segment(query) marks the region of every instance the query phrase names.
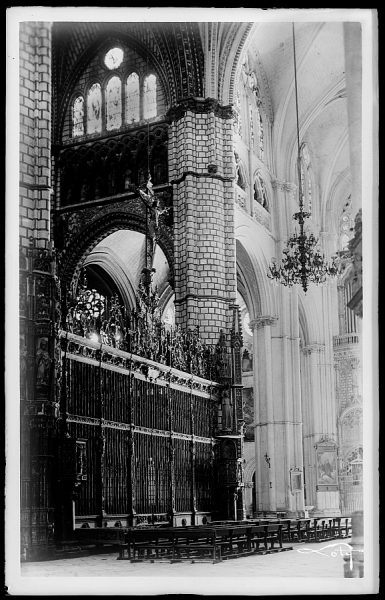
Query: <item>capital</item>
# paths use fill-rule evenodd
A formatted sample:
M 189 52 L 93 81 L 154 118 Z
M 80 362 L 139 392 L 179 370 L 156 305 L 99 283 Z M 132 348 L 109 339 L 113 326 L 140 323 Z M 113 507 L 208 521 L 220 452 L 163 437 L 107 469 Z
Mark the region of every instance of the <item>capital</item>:
M 276 179 L 272 179 L 271 183 L 274 190 L 275 189 L 279 189 L 279 190 L 291 193 L 295 193 L 297 189 L 297 185 L 295 183 L 291 182 L 287 182 Z
M 314 343 L 303 347 L 302 351 L 305 355 L 309 355 L 313 353 L 319 353 L 319 354 L 325 351 L 325 344 Z
M 262 328 L 262 327 L 275 325 L 278 320 L 278 316 L 273 316 L 265 315 L 263 316 L 259 316 L 249 322 L 249 325 L 252 330 Z

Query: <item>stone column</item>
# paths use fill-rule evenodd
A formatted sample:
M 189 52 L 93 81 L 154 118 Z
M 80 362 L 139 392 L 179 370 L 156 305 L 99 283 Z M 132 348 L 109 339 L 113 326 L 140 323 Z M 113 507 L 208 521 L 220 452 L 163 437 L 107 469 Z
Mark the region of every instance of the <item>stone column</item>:
M 232 319 L 231 305 L 236 299 L 236 264 L 234 230 L 233 161 L 232 136 L 232 112 L 222 107 L 214 100 L 194 100 L 190 99 L 171 110 L 169 116 L 172 122 L 169 132 L 169 158 L 170 178 L 173 188 L 175 252 L 175 294 L 176 322 L 184 327 L 199 327 L 202 338 L 208 342 L 217 342 L 221 330 L 230 330 Z
M 276 501 L 275 474 L 276 470 L 275 457 L 274 428 L 273 401 L 272 376 L 271 331 L 271 326 L 277 319 L 270 316 L 261 316 L 249 323 L 253 331 L 254 357 L 254 372 L 255 426 L 256 460 L 256 476 L 257 510 L 270 511 L 276 510 Z
M 332 383 L 330 379 L 330 371 L 333 366 L 328 364 L 328 355 L 324 344 L 315 343 L 302 348 L 304 358 L 303 362 L 304 370 L 303 376 L 306 381 L 304 386 L 307 391 L 307 395 L 303 400 L 308 406 L 304 423 L 304 448 L 306 469 L 307 495 L 307 503 L 314 506 L 314 515 L 319 516 L 336 515 L 340 513 L 339 500 L 339 493 L 335 486 L 330 488 L 319 486 L 317 474 L 317 445 L 322 444 L 330 444 L 330 450 L 337 448 L 336 413 Z

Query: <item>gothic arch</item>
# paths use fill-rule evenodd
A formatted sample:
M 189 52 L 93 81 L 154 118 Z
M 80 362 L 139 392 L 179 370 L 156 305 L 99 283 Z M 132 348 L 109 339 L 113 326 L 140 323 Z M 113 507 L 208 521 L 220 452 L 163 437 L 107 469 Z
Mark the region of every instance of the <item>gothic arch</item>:
M 251 319 L 255 318 L 260 315 L 269 315 L 273 316 L 277 314 L 276 301 L 271 282 L 267 277 L 268 267 L 268 262 L 261 244 L 256 243 L 256 239 L 251 232 L 248 224 L 241 222 L 236 225 L 235 233 L 237 253 L 237 265 L 241 265 L 239 271 L 243 278 L 243 283 L 247 291 L 247 296 L 249 300 L 249 310 Z M 247 218 L 240 214 L 240 219 Z
M 253 477 L 255 473 L 256 469 L 256 460 L 255 456 L 252 456 L 246 463 L 244 467 L 244 477 L 246 482 L 251 482 L 253 481 Z
M 95 246 L 110 234 L 121 229 L 133 230 L 145 234 L 146 232 L 145 221 L 143 217 L 131 213 L 115 212 L 110 212 L 93 221 L 82 229 L 73 237 L 63 253 L 60 262 L 59 279 L 68 285 L 79 272 L 82 265 L 87 256 Z M 166 258 L 170 268 L 170 278 L 173 279 L 173 242 L 170 235 L 163 227 L 158 243 Z
M 258 314 L 261 314 L 261 303 L 258 283 L 251 260 L 247 252 L 241 242 L 237 239 L 236 244 L 237 276 L 237 285 L 239 293 L 242 295 L 248 309 L 251 319 L 255 319 Z
M 241 66 L 241 59 L 248 41 L 253 38 L 253 33 L 255 32 L 258 25 L 257 23 L 234 23 L 225 31 L 223 31 L 224 26 L 222 25 L 221 35 L 222 39 L 219 54 L 218 96 L 220 102 L 224 105 L 228 105 L 234 103 L 234 88 Z
M 101 247 L 98 251 L 92 252 L 87 256 L 82 264 L 85 267 L 92 265 L 97 265 L 110 275 L 117 287 L 124 302 L 125 306 L 132 308 L 135 307 L 135 293 L 136 291 L 130 279 L 127 275 L 119 256 L 110 249 Z
M 309 289 L 306 295 L 304 293 L 302 289 L 298 291 L 298 309 L 300 324 L 303 332 L 306 336 L 306 344 L 311 344 L 319 342 L 323 339 L 322 328 L 322 311 L 318 308 L 317 296 L 314 292 L 314 290 Z

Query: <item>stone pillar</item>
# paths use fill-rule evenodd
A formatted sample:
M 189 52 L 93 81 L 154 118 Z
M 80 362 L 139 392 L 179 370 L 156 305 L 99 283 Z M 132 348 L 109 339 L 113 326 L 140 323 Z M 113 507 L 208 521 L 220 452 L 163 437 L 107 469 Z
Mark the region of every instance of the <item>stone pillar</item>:
M 47 248 L 50 241 L 50 204 L 52 191 L 51 186 L 51 27 L 50 23 L 28 22 L 21 22 L 20 27 L 20 143 L 20 241 L 22 249 L 28 247 L 30 237 L 34 238 L 37 248 Z
M 53 518 L 54 506 L 52 479 L 56 429 L 57 407 L 55 400 L 54 363 L 55 351 L 52 325 L 56 319 L 54 299 L 54 276 L 55 265 L 51 250 L 50 230 L 51 176 L 51 86 L 52 76 L 51 53 L 51 23 L 21 22 L 19 35 L 20 169 L 19 175 L 20 301 L 21 374 L 24 380 L 21 384 L 21 450 L 22 454 L 21 487 L 21 552 L 24 557 L 37 557 L 48 551 L 54 536 Z
M 234 231 L 233 162 L 232 137 L 232 112 L 227 108 L 223 108 L 214 100 L 196 100 L 190 99 L 169 112 L 171 123 L 169 134 L 169 176 L 173 186 L 175 253 L 175 298 L 176 322 L 184 327 L 199 327 L 201 336 L 205 341 L 217 343 L 220 330 L 230 331 L 233 314 L 229 306 L 235 301 L 236 289 L 236 265 Z
M 251 322 L 254 340 L 255 432 L 256 462 L 256 479 L 257 511 L 285 512 L 294 516 L 301 515 L 304 509 L 302 427 L 300 376 L 299 343 L 298 331 L 293 327 L 293 314 L 297 310 L 296 295 L 293 299 L 292 292 L 286 300 L 282 297 L 282 309 L 280 319 L 269 316 L 259 317 Z M 286 295 L 288 290 L 282 290 Z
M 314 506 L 314 516 L 340 515 L 338 483 L 337 472 L 333 478 L 334 482 L 330 481 L 330 485 L 326 485 L 321 481 L 320 472 L 323 451 L 332 455 L 337 451 L 337 436 L 336 425 L 337 419 L 331 375 L 332 364 L 329 365 L 329 359 L 324 344 L 311 344 L 303 348 L 303 365 L 304 369 L 303 376 L 306 381 L 304 387 L 306 395 L 303 399 L 303 404 L 307 403 L 306 417 L 304 421 L 304 449 L 306 469 L 307 503 Z
M 276 471 L 274 433 L 272 374 L 271 331 L 271 326 L 276 319 L 270 316 L 263 316 L 251 321 L 250 326 L 253 331 L 254 354 L 255 358 L 253 362 L 254 367 L 255 387 L 254 393 L 255 401 L 255 430 L 256 452 L 256 475 L 257 511 L 276 511 L 276 498 L 275 475 Z

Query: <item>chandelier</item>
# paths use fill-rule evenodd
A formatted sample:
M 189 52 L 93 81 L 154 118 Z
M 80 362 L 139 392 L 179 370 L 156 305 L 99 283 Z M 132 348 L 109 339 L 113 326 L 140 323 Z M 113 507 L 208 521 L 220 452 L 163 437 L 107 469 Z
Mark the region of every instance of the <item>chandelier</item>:
M 322 284 L 330 277 L 336 276 L 338 271 L 336 255 L 331 258 L 331 262 L 327 262 L 324 255 L 318 247 L 319 240 L 311 233 L 305 232 L 305 223 L 312 213 L 304 211 L 301 169 L 301 159 L 299 133 L 298 100 L 296 59 L 294 22 L 292 25 L 295 93 L 296 112 L 297 146 L 298 151 L 297 162 L 299 201 L 299 211 L 292 216 L 299 224 L 299 234 L 296 230 L 288 240 L 286 246 L 282 251 L 283 255 L 280 265 L 278 265 L 276 259 L 272 259 L 267 276 L 286 286 L 290 287 L 296 284 L 300 284 L 306 294 L 310 283 Z

